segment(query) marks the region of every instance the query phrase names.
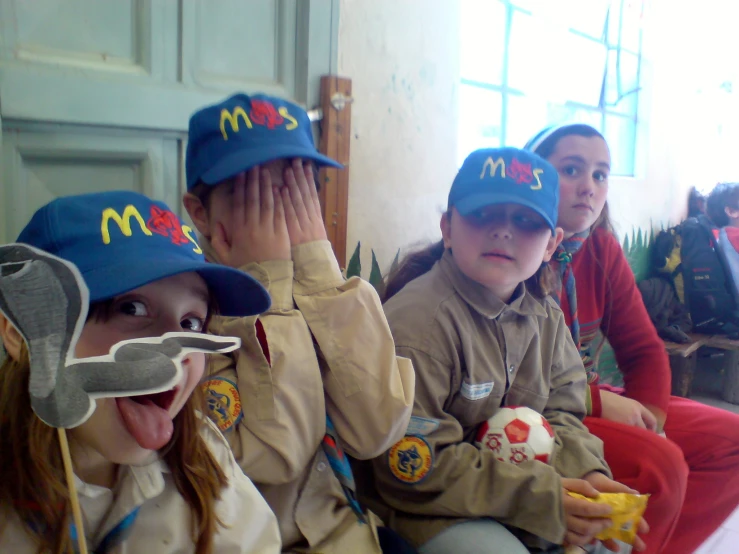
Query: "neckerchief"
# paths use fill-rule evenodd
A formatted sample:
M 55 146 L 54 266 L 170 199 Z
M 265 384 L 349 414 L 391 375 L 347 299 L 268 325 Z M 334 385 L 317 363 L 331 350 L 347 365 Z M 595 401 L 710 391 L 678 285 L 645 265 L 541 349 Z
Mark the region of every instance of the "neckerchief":
M 582 246 L 589 235 L 591 231 L 587 230 L 563 240 L 555 252 L 555 259 L 559 264 L 559 273 L 561 286 L 554 296 L 557 301 L 561 306 L 561 290 L 564 289 L 568 302 L 570 314 L 570 332 L 580 354 L 581 347 L 580 326 L 578 317 L 576 287 L 574 272 L 572 270 L 572 260 L 574 255 Z M 594 382 L 594 372 L 588 375 L 588 382 Z
M 360 522 L 366 522 L 365 517 L 356 496 L 356 487 L 351 467 L 342 447 L 337 433 L 330 418 L 327 413 L 326 418 L 326 432 L 322 441 L 323 450 L 327 457 L 330 465 L 334 473 L 341 485 L 350 506 L 357 516 Z

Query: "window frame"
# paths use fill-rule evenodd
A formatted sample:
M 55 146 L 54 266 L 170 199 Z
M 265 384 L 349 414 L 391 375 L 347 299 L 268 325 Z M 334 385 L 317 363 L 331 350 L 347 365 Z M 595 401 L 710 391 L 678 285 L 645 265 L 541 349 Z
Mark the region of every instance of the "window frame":
M 638 30 L 638 52 L 621 45 L 623 39 L 625 3 L 631 0 L 612 0 L 609 5 L 601 36 L 597 37 L 575 28 L 567 27 L 567 32 L 605 46 L 606 50 L 606 61 L 598 106 L 567 100 L 557 105 L 568 110 L 577 110 L 599 115 L 600 125 L 598 129 L 608 138 L 608 119 L 614 117 L 630 123 L 629 147 L 630 151 L 630 167 L 612 174 L 619 177 L 635 177 L 637 172 L 637 143 L 639 132 L 639 108 L 641 92 L 643 88 L 643 28 Z M 527 98 L 526 92 L 509 85 L 509 71 L 512 28 L 514 13 L 518 12 L 531 16 L 536 14 L 520 5 L 514 0 L 494 0 L 505 6 L 505 24 L 502 67 L 500 84 L 489 83 L 460 76 L 460 84 L 500 94 L 501 98 L 500 131 L 500 146 L 523 146 L 518 144 L 508 145 L 507 140 L 509 132 L 508 123 L 509 102 L 511 97 Z M 621 91 L 619 67 L 622 53 L 636 57 L 636 87 L 628 91 Z M 608 80 L 611 71 L 615 72 L 618 98 L 613 104 L 606 101 Z M 619 103 L 632 95 L 636 95 L 633 101 L 633 110 L 626 113 L 615 108 Z M 618 25 L 615 39 L 608 34 L 614 9 L 618 9 Z M 616 52 L 615 62 L 611 62 L 611 52 Z M 642 15 L 644 8 L 642 3 L 640 11 Z M 619 147 L 624 145 L 620 142 Z

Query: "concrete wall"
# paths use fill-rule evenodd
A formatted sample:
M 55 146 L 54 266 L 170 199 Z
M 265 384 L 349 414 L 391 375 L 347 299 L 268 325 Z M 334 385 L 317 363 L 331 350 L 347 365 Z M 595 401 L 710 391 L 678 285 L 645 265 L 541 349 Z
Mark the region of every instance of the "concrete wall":
M 350 255 L 359 240 L 363 243 L 363 267 L 369 268 L 371 247 L 377 253 L 382 269 L 386 270 L 397 249 L 439 237 L 438 220 L 458 164 L 457 97 L 459 74 L 459 0 L 342 0 L 340 9 L 338 73 L 353 79 L 353 92 L 348 247 Z M 650 0 L 644 19 L 645 33 L 636 178 L 612 178 L 609 198 L 617 229 L 621 236 L 635 228 L 678 221 L 685 210 L 688 189 L 694 184 L 703 187 L 730 177 L 730 165 L 717 163 L 716 116 L 715 104 L 699 91 L 698 78 L 709 85 L 705 59 L 727 46 L 732 33 L 715 28 L 719 19 L 730 25 L 734 18 L 714 16 L 722 1 L 707 0 L 714 12 L 687 0 Z M 734 58 L 726 53 L 728 64 Z

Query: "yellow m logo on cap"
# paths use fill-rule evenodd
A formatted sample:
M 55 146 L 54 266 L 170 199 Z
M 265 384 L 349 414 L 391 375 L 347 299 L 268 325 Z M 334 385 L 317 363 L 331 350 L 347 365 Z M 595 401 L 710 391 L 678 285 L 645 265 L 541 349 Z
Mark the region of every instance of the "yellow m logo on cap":
M 226 109 L 222 109 L 220 115 L 220 129 L 223 136 L 224 140 L 228 140 L 228 135 L 226 131 L 226 122 L 229 122 L 231 127 L 232 132 L 239 132 L 239 117 L 242 118 L 246 126 L 250 129 L 252 128 L 252 124 L 247 114 L 243 108 L 237 107 L 231 113 Z
M 127 205 L 124 209 L 122 217 L 114 208 L 106 208 L 103 212 L 102 216 L 101 229 L 102 238 L 105 245 L 110 244 L 111 241 L 109 229 L 109 223 L 111 219 L 117 224 L 123 235 L 128 237 L 132 236 L 132 230 L 130 221 L 133 216 L 139 224 L 142 231 L 145 235 L 152 236 L 152 232 L 147 228 L 144 220 L 137 209 L 132 205 Z
M 488 157 L 484 164 L 480 175 L 480 179 L 483 179 L 485 177 L 487 168 L 490 167 L 490 178 L 495 177 L 495 175 L 499 166 L 501 167 L 501 177 L 506 178 L 506 168 L 504 159 L 500 157 L 494 161 L 492 157 Z

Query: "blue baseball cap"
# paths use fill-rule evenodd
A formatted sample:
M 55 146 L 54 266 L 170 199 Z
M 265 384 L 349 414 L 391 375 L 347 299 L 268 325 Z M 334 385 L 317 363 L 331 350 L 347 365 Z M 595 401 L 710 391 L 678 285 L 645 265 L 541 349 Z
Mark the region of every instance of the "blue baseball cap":
M 280 98 L 259 94 L 249 96 L 245 94 L 235 94 L 222 102 L 202 109 L 190 117 L 186 160 L 187 187 L 189 191 L 200 181 L 208 185 L 215 185 L 253 167 L 273 160 L 285 158 L 300 158 L 313 161 L 320 166 L 344 167 L 337 162 L 319 153 L 315 148 L 310 121 L 306 112 L 300 106 Z
M 20 234 L 16 241 L 36 247 L 73 263 L 78 267 L 90 291 L 90 302 L 106 300 L 159 280 L 186 272 L 196 272 L 204 279 L 217 303 L 221 314 L 228 316 L 247 316 L 262 313 L 269 308 L 271 301 L 268 293 L 257 281 L 245 273 L 222 265 L 207 263 L 191 228 L 186 225 L 162 202 L 156 202 L 141 194 L 128 191 L 113 191 L 56 198 L 38 210 Z
M 476 150 L 467 157 L 454 180 L 449 194 L 448 205 L 455 207 L 462 216 L 466 216 L 477 210 L 490 205 L 506 203 L 512 203 L 525 206 L 540 214 L 554 232 L 558 214 L 559 190 L 559 178 L 556 170 L 551 164 L 532 152 L 511 147 Z

